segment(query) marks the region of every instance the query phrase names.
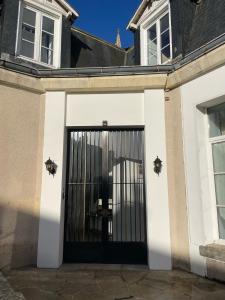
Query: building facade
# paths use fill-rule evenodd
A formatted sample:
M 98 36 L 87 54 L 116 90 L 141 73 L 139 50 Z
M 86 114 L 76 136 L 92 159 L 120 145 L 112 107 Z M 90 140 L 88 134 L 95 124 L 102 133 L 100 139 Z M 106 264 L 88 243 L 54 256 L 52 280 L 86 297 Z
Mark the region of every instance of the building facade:
M 0 268 L 17 267 L 34 264 L 41 268 L 59 268 L 63 263 L 72 262 L 131 263 L 147 264 L 151 270 L 167 270 L 179 268 L 212 278 L 224 280 L 225 265 L 224 184 L 225 173 L 224 128 L 225 74 L 224 23 L 225 3 L 219 0 L 181 1 L 172 0 L 142 1 L 127 27 L 134 32 L 134 47 L 127 50 L 116 47 L 72 26 L 79 14 L 66 1 L 42 0 L 12 1 L 1 1 L 0 31 L 0 92 L 1 111 L 0 154 Z

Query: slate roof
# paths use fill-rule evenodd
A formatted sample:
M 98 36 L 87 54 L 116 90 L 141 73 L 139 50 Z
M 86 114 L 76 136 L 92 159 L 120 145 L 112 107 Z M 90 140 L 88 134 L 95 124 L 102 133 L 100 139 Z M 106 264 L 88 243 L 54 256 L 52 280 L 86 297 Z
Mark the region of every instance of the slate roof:
M 71 32 L 71 68 L 84 67 L 96 67 L 119 66 L 124 66 L 126 61 L 126 50 L 122 48 L 117 47 L 114 45 L 92 35 L 76 27 L 72 27 Z

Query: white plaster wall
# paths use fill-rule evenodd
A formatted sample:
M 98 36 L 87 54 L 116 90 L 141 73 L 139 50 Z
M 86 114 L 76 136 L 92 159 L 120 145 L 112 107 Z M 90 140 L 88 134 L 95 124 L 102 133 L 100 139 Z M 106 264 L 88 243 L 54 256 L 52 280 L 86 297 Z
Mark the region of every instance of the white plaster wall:
M 167 176 L 166 145 L 165 120 L 165 99 L 163 90 L 145 90 L 145 148 L 146 172 L 146 195 L 147 217 L 148 251 L 149 268 L 153 270 L 168 270 L 172 269 L 171 258 L 170 222 L 169 217 L 168 188 Z M 153 163 L 157 156 L 162 160 L 163 167 L 162 168 L 162 172 L 158 175 L 154 172 Z
M 41 268 L 58 268 L 62 262 L 63 231 L 62 231 L 64 219 L 63 210 L 64 205 L 63 200 L 63 174 L 64 144 L 65 116 L 65 109 L 66 101 L 64 92 L 47 92 L 46 95 L 44 137 L 43 161 L 42 176 L 42 186 L 41 195 L 40 214 L 38 248 L 38 258 L 37 265 Z M 44 162 L 50 157 L 58 165 L 57 172 L 54 177 L 47 172 Z
M 64 92 L 47 92 L 46 97 L 45 128 L 44 137 L 44 160 L 47 160 L 49 156 L 56 161 L 58 168 L 57 173 L 54 178 L 47 173 L 43 161 L 42 189 L 40 219 L 39 239 L 38 250 L 38 266 L 48 268 L 58 268 L 62 262 L 63 229 L 64 213 L 64 200 L 63 196 L 64 174 L 66 166 L 65 161 L 65 146 L 64 148 L 66 126 L 70 127 L 77 126 L 102 126 L 102 121 L 107 120 L 109 126 L 145 126 L 145 148 L 146 182 L 147 188 L 146 192 L 147 210 L 147 232 L 149 267 L 152 269 L 171 269 L 171 257 L 170 234 L 167 176 L 166 165 L 165 111 L 164 104 L 164 90 L 150 90 L 143 93 L 115 93 L 83 94 L 69 94 L 66 101 Z M 159 177 L 153 170 L 154 167 L 153 162 L 158 155 L 163 160 L 163 170 Z
M 144 107 L 144 97 L 143 93 L 102 93 L 98 94 L 74 94 L 68 95 L 67 100 L 67 117 L 66 126 L 101 126 L 103 120 L 107 120 L 109 126 L 130 125 L 143 125 Z
M 206 270 L 205 259 L 199 255 L 199 246 L 211 242 L 215 241 L 215 204 L 212 195 L 212 184 L 210 180 L 210 174 L 211 168 L 209 158 L 207 119 L 204 108 L 210 106 L 215 105 L 220 102 L 225 100 L 225 67 L 222 67 L 181 86 L 182 110 L 184 145 L 184 152 L 186 179 L 186 186 L 189 226 L 190 254 L 192 271 L 201 275 L 206 275 Z

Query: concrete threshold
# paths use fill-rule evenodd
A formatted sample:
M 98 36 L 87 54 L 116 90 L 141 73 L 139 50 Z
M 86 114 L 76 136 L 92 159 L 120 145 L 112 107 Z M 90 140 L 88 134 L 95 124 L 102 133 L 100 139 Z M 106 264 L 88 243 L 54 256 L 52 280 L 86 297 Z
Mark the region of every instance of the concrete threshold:
M 75 264 L 63 264 L 60 268 L 61 271 L 68 271 L 91 270 L 107 270 L 105 271 L 112 270 L 118 271 L 122 270 L 127 271 L 125 270 L 136 271 L 148 271 L 148 266 L 146 265 L 135 265 L 115 264 L 90 264 L 79 263 Z

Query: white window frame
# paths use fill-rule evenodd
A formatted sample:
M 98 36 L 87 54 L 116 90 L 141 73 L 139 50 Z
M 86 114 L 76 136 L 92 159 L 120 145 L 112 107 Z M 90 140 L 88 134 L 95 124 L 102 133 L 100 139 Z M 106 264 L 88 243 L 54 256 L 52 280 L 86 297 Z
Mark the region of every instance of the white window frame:
M 221 239 L 220 237 L 219 228 L 219 223 L 217 207 L 225 207 L 225 206 L 217 205 L 217 198 L 215 184 L 215 175 L 213 159 L 213 145 L 216 144 L 220 143 L 225 142 L 225 135 L 218 136 L 214 137 L 210 137 L 209 134 L 209 124 L 208 109 L 206 109 L 207 122 L 208 126 L 207 125 L 208 147 L 209 167 L 209 177 L 211 190 L 211 194 L 213 203 L 213 211 L 212 211 L 214 223 L 213 221 L 214 242 L 215 241 L 218 243 L 225 244 L 225 239 Z
M 33 1 L 29 0 L 25 2 L 20 1 L 18 17 L 17 28 L 16 52 L 16 56 L 30 62 L 41 65 L 47 67 L 56 68 L 60 68 L 61 64 L 61 45 L 62 23 L 62 15 L 48 8 L 43 8 L 43 6 L 36 3 L 34 5 Z M 34 11 L 36 14 L 35 37 L 34 48 L 34 59 L 21 55 L 22 26 L 23 18 L 23 12 L 25 8 Z M 54 34 L 53 57 L 53 65 L 41 62 L 41 54 L 42 28 L 42 24 L 43 16 L 54 20 Z
M 148 32 L 149 28 L 155 24 L 156 24 L 157 44 L 157 65 L 161 65 L 161 48 L 160 27 L 160 19 L 164 17 L 167 13 L 169 16 L 169 25 L 170 47 L 170 59 L 162 64 L 168 64 L 172 59 L 172 40 L 171 19 L 171 15 L 170 4 L 168 0 L 164 0 L 159 3 L 159 7 L 158 5 L 155 10 L 154 10 L 145 16 L 143 23 L 140 24 L 140 38 L 141 60 L 141 65 L 148 65 Z

